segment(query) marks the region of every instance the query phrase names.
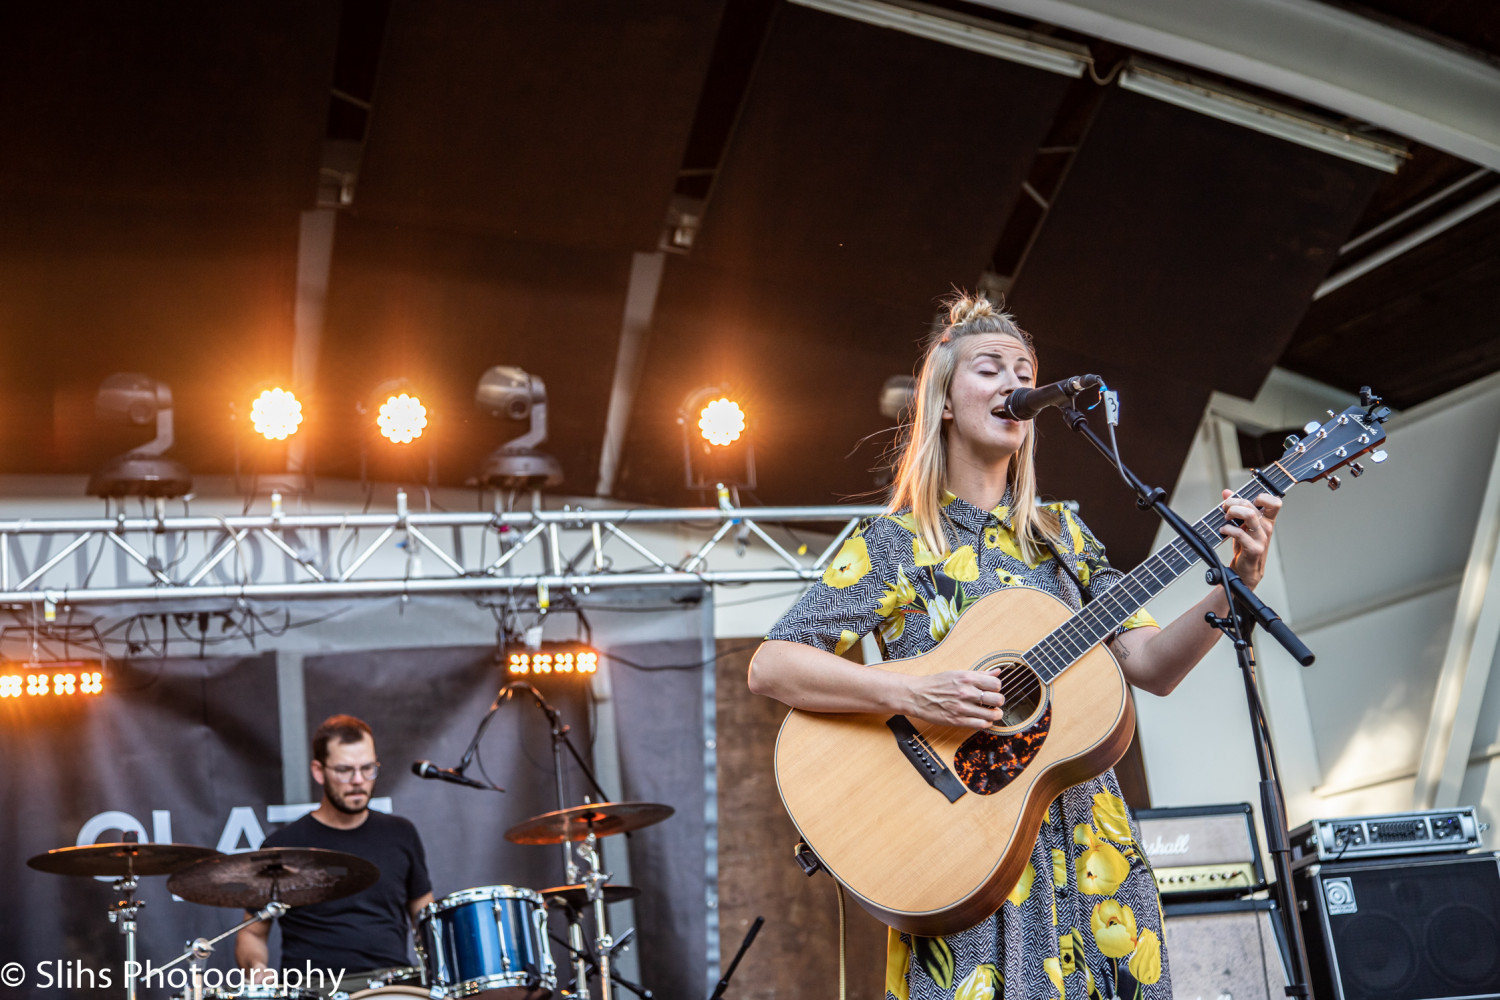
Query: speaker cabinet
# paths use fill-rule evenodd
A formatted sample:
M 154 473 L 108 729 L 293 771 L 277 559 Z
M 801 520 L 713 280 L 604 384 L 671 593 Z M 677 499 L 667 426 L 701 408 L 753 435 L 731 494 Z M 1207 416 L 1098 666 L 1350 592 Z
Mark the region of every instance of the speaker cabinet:
M 1267 898 L 1193 903 L 1166 903 L 1164 934 L 1176 1000 L 1217 1000 L 1228 995 L 1235 1000 L 1284 1000 L 1286 977 L 1282 948 L 1283 935 L 1275 902 Z
M 1332 1000 L 1446 1000 L 1450 998 L 1500 998 L 1500 854 L 1484 853 L 1433 859 L 1404 858 L 1312 865 L 1299 872 L 1297 886 L 1315 996 Z

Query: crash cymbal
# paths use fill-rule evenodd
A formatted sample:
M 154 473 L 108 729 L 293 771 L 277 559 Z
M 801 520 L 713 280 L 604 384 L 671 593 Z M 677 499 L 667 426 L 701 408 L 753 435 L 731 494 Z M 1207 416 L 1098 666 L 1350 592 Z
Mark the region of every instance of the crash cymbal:
M 583 908 L 591 904 L 587 892 L 587 886 L 583 884 L 572 884 L 541 890 L 541 895 L 550 901 L 557 900 L 564 902 L 576 908 Z M 606 884 L 602 886 L 605 904 L 611 904 L 634 898 L 641 894 L 641 889 L 623 884 Z
M 221 856 L 217 850 L 196 845 L 165 843 L 100 843 L 55 849 L 29 858 L 26 863 L 30 868 L 49 873 L 83 876 L 109 876 L 118 877 L 168 875 L 203 859 Z
M 667 819 L 676 811 L 672 807 L 663 804 L 642 802 L 594 803 L 535 816 L 509 829 L 505 834 L 506 839 L 518 844 L 545 845 L 584 840 L 591 831 L 598 837 L 608 836 L 649 826 Z
M 272 848 L 251 852 L 221 856 L 197 862 L 169 878 L 168 887 L 175 895 L 199 904 L 257 910 L 275 899 L 295 907 L 352 895 L 375 883 L 380 872 L 373 863 L 344 852 L 312 848 Z

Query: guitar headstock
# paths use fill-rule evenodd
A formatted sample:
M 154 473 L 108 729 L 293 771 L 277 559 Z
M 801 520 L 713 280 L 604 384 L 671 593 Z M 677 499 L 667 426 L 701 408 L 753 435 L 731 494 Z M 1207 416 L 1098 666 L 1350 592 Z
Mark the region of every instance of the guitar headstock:
M 1378 464 L 1387 458 L 1386 452 L 1377 448 L 1386 436 L 1382 426 L 1392 413 L 1366 386 L 1360 391 L 1361 404 L 1350 407 L 1338 415 L 1329 410 L 1330 419 L 1320 425 L 1313 421 L 1306 426 L 1302 438 L 1292 434 L 1286 440 L 1287 450 L 1275 465 L 1295 482 L 1306 482 L 1329 477 L 1330 487 L 1336 489 L 1339 481 L 1330 474 L 1346 465 L 1350 465 L 1352 474 L 1357 477 L 1365 470 L 1355 459 L 1372 451 L 1371 461 Z

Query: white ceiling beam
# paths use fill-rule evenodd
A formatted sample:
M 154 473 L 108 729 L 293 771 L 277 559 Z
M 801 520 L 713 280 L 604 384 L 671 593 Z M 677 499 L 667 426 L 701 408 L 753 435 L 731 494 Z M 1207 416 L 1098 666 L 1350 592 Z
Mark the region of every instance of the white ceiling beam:
M 1482 702 L 1500 643 L 1500 587 L 1492 585 L 1500 571 L 1500 441 L 1498 441 L 1462 581 L 1434 699 L 1427 735 L 1418 769 L 1414 796 L 1416 808 L 1456 807 L 1471 755 Z
M 1362 120 L 1491 169 L 1500 170 L 1500 68 L 1412 33 L 1309 0 L 977 0 L 985 6 L 1042 21 L 1259 86 Z

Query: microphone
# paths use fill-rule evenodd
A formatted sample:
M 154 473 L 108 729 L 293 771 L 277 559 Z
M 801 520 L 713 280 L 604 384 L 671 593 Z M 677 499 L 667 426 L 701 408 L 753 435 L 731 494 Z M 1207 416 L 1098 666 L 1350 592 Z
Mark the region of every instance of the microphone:
M 471 787 L 489 790 L 490 786 L 475 779 L 468 777 L 455 769 L 439 767 L 429 760 L 417 760 L 412 765 L 412 773 L 421 778 L 431 780 L 439 780 Z
M 1072 404 L 1073 397 L 1090 388 L 1097 388 L 1105 385 L 1101 377 L 1089 373 L 1034 388 L 1018 388 L 1012 391 L 1001 410 L 1001 414 L 1010 419 L 1021 421 L 1032 419 L 1048 406 L 1064 407 Z

